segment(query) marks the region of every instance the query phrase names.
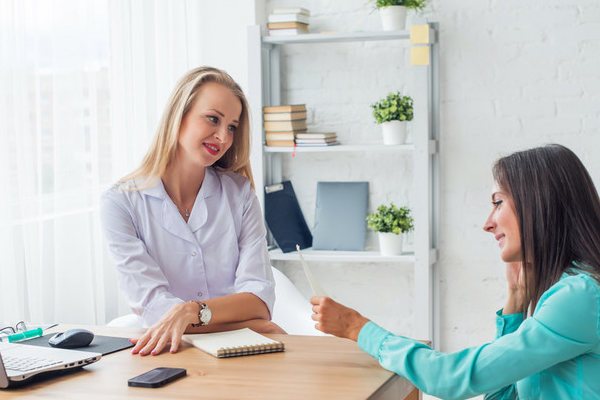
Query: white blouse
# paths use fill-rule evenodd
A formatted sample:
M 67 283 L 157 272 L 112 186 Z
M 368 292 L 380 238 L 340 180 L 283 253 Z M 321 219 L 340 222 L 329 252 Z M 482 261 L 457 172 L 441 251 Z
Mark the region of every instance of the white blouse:
M 266 230 L 258 201 L 248 179 L 234 173 L 218 173 L 213 167 L 207 167 L 205 177 L 196 199 L 187 224 L 166 192 L 161 180 L 151 187 L 141 190 L 125 190 L 117 184 L 108 189 L 101 197 L 101 218 L 108 244 L 109 251 L 116 266 L 119 285 L 131 309 L 141 317 L 145 326 L 151 326 L 175 304 L 195 300 L 204 300 L 242 292 L 253 293 L 265 303 L 272 314 L 275 297 L 274 284 L 265 238 Z

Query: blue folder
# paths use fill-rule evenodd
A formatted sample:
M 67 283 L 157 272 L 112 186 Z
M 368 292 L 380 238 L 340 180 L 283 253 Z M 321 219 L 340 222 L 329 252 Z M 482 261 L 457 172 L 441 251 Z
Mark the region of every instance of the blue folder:
M 294 190 L 290 181 L 285 181 L 279 184 L 271 185 L 265 187 L 265 217 L 268 227 L 272 234 L 277 244 L 284 253 L 296 251 L 296 243 L 302 249 L 311 247 L 312 243 L 312 236 L 301 210 L 295 194 Z

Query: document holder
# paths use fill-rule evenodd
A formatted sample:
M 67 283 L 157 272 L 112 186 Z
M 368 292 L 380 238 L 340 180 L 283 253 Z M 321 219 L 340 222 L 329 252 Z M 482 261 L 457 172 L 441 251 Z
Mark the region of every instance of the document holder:
M 296 243 L 302 249 L 311 247 L 312 243 L 312 235 L 306 223 L 295 194 L 294 190 L 290 181 L 285 181 L 279 184 L 272 185 L 265 187 L 265 217 L 268 227 L 280 249 L 285 253 L 296 250 Z
M 360 251 L 364 251 L 366 228 L 366 220 L 368 196 L 368 182 L 318 182 L 317 188 L 313 248 L 315 250 Z

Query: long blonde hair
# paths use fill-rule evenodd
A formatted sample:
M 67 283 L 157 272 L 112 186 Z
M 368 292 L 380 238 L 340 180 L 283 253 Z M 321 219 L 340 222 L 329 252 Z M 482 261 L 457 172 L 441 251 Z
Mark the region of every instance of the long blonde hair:
M 170 162 L 174 156 L 177 146 L 180 128 L 183 117 L 192 107 L 200 88 L 204 83 L 211 82 L 218 83 L 228 88 L 241 102 L 242 110 L 231 148 L 214 164 L 220 171 L 237 173 L 249 179 L 254 188 L 254 183 L 250 163 L 250 127 L 248 102 L 240 86 L 225 71 L 215 68 L 205 66 L 190 70 L 181 78 L 175 87 L 166 105 L 154 138 L 140 166 L 132 172 L 120 179 L 121 184 L 133 180 L 142 179 L 142 182 L 135 182 L 136 191 L 153 185 L 157 180 L 161 178 Z

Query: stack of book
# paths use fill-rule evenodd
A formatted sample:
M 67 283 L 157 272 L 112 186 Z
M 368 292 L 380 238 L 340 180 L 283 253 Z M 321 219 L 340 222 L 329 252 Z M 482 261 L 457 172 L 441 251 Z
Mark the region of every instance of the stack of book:
M 271 106 L 263 107 L 263 114 L 265 137 L 267 146 L 284 146 L 294 147 L 296 134 L 305 133 L 307 128 L 306 121 L 307 114 L 305 104 L 298 104 L 296 105 L 291 105 Z
M 278 35 L 294 35 L 308 33 L 308 23 L 310 14 L 309 10 L 299 7 L 294 7 L 292 8 L 276 8 L 268 17 L 268 25 L 269 35 L 275 36 Z
M 296 136 L 296 146 L 300 147 L 321 146 L 325 146 L 338 145 L 337 134 L 332 132 L 309 132 L 297 133 Z

